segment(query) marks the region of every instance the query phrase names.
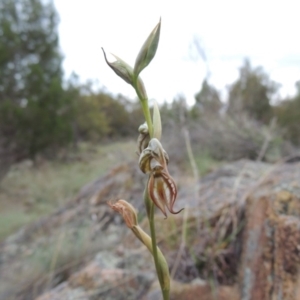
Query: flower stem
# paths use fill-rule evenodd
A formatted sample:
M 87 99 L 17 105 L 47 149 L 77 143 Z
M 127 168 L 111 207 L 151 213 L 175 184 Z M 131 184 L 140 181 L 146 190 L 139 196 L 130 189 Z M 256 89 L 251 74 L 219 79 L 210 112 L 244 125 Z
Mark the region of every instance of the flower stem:
M 149 197 L 147 192 L 145 191 L 144 195 L 148 218 L 150 227 L 150 231 L 152 247 L 152 251 L 151 251 L 154 259 L 157 275 L 160 285 L 163 297 L 164 300 L 169 300 L 170 284 L 170 278 L 168 265 L 165 258 L 160 250 L 157 245 L 156 240 L 155 224 L 154 217 L 154 211 L 155 207 L 153 202 Z
M 141 103 L 143 112 L 148 128 L 150 137 L 152 138 L 153 136 L 153 126 L 150 111 L 148 103 L 148 99 L 143 96 L 140 91 L 138 87 L 138 81 L 137 83 L 138 78 L 136 77 L 134 80 L 133 86 Z
M 154 259 L 157 275 L 160 285 L 163 297 L 163 300 L 169 300 L 170 284 L 170 278 L 168 265 L 165 258 L 160 250 L 157 246 L 156 241 L 156 235 L 155 228 L 154 215 L 155 207 L 153 201 L 150 199 L 146 187 L 144 194 L 144 199 L 147 212 L 148 220 L 149 220 L 152 248 L 152 254 Z M 138 88 L 137 83 L 137 77 L 136 77 L 133 85 L 136 91 L 137 95 L 140 100 L 142 107 L 143 113 L 148 127 L 150 138 L 153 138 L 153 126 L 149 107 L 148 103 L 148 99 L 143 97 Z
M 147 124 L 149 132 L 151 139 L 153 136 L 153 127 L 151 118 L 150 111 L 148 104 L 148 103 L 147 99 L 146 101 L 142 101 L 142 107 L 143 111 Z

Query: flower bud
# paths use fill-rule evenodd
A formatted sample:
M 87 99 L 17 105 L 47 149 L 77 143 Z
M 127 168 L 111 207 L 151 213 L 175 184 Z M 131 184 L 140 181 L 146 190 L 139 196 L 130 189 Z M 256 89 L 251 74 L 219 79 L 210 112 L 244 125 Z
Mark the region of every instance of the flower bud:
M 117 203 L 108 202 L 107 204 L 115 211 L 116 211 L 121 214 L 128 228 L 132 229 L 133 227 L 138 225 L 137 219 L 137 215 L 136 211 L 132 205 L 126 201 L 122 199 L 121 199 L 116 202 Z
M 138 154 L 139 156 L 146 147 L 147 149 L 148 143 L 149 145 L 150 137 L 148 127 L 146 122 L 140 126 L 138 130 L 140 134 L 139 134 L 137 142 L 138 146 Z
M 149 64 L 154 57 L 155 56 L 158 45 L 160 33 L 161 21 L 159 21 L 159 22 L 150 34 L 147 39 L 144 43 L 136 59 L 135 65 L 134 68 L 134 72 L 135 76 L 138 76 L 141 71 Z
M 139 133 L 144 134 L 149 134 L 149 131 L 148 126 L 146 122 L 144 122 L 144 123 L 140 125 L 138 129 Z
M 162 130 L 161 119 L 159 109 L 156 101 L 154 101 L 153 110 L 153 137 L 159 140 L 161 139 Z
M 109 62 L 107 59 L 106 54 L 103 48 L 102 49 L 106 62 L 116 74 L 129 84 L 133 85 L 133 68 L 130 66 L 128 64 L 118 57 L 112 54 L 116 59 L 117 60 L 113 62 Z

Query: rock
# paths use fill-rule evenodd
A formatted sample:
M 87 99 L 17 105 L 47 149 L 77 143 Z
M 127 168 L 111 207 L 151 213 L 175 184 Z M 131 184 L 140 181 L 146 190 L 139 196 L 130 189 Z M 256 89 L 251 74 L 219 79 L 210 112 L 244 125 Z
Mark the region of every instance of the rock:
M 243 299 L 295 299 L 299 298 L 300 236 L 300 163 L 270 165 L 265 163 L 242 160 L 237 162 L 225 165 L 200 180 L 199 197 L 195 197 L 193 181 L 174 175 L 179 187 L 176 207 L 186 207 L 184 213 L 164 219 L 159 212 L 156 217 L 157 239 L 159 246 L 167 258 L 174 280 L 172 284 L 171 299 Z M 141 220 L 145 214 L 141 197 L 143 192 L 144 180 L 137 168 L 124 164 L 103 177 L 84 187 L 72 201 L 50 216 L 23 228 L 0 244 L 0 299 L 28 300 L 65 299 L 137 299 L 150 300 L 161 299 L 151 256 L 125 225 L 120 217 L 108 208 L 105 201 L 121 197 L 128 200 L 139 210 Z M 147 220 L 142 220 L 139 224 L 147 230 Z
M 143 296 L 144 295 L 155 278 L 154 273 L 147 271 L 136 271 L 117 268 L 112 266 L 118 264 L 117 260 L 112 263 L 113 260 L 109 260 L 108 264 L 112 267 L 108 268 L 107 262 L 103 260 L 104 257 L 109 258 L 108 252 L 106 255 L 98 254 L 94 260 L 81 270 L 70 276 L 68 281 L 39 297 L 35 300 L 60 299 L 74 299 L 71 297 L 82 297 L 79 299 L 105 299 L 110 300 L 135 299 Z
M 78 270 L 99 251 L 115 249 L 120 243 L 120 238 L 128 229 L 120 224 L 120 216 L 116 214 L 106 205 L 106 201 L 120 197 L 120 193 L 131 200 L 138 207 L 142 205 L 140 199 L 143 189 L 141 178 L 141 172 L 130 164 L 125 164 L 114 169 L 106 175 L 83 187 L 74 199 L 51 215 L 22 228 L 13 235 L 9 237 L 0 244 L 0 299 L 9 296 L 14 299 L 32 299 L 45 289 L 51 288 L 68 279 L 70 274 Z M 96 203 L 90 200 L 97 196 L 101 201 Z M 128 188 L 123 188 L 125 183 Z
M 299 164 L 290 165 L 285 164 L 274 166 L 272 171 L 267 175 L 262 183 L 251 193 L 247 199 L 245 209 L 245 227 L 243 237 L 243 248 L 240 265 L 240 281 L 241 299 L 300 299 L 299 285 L 300 279 L 299 273 L 300 269 L 300 174 Z
M 239 300 L 239 292 L 237 286 L 211 286 L 208 282 L 198 279 L 196 279 L 189 283 L 184 283 L 172 280 L 171 287 L 170 300 L 183 300 L 181 299 L 190 300 L 216 300 L 214 299 L 223 300 Z M 161 293 L 160 288 L 158 282 L 155 282 L 143 300 L 161 300 Z

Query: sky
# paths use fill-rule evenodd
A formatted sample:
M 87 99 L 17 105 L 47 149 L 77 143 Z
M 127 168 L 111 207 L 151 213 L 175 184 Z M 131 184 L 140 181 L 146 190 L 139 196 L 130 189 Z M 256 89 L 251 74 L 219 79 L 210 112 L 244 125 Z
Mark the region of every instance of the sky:
M 109 92 L 135 98 L 135 93 L 133 88 L 116 75 L 105 63 L 101 49 L 114 54 L 133 66 L 137 55 L 144 42 L 161 17 L 162 21 L 160 40 L 156 55 L 147 68 L 141 73 L 149 98 L 156 99 L 159 103 L 172 101 L 176 95 L 184 95 L 189 104 L 193 104 L 195 94 L 200 90 L 202 81 L 210 70 L 209 82 L 219 90 L 224 101 L 228 85 L 237 80 L 239 70 L 245 58 L 249 58 L 253 66 L 262 66 L 272 79 L 281 84 L 280 95 L 284 97 L 295 93 L 295 82 L 300 79 L 299 0 L 276 1 L 262 0 L 245 1 L 241 0 L 211 0 L 207 1 L 177 0 L 153 0 L 149 1 L 141 0 L 53 0 L 60 17 L 59 34 L 61 50 L 65 58 L 63 65 L 67 79 L 73 71 L 79 76 L 81 83 L 91 79 L 97 88 L 102 88 Z M 195 39 L 205 55 L 207 64 L 205 63 L 196 46 Z

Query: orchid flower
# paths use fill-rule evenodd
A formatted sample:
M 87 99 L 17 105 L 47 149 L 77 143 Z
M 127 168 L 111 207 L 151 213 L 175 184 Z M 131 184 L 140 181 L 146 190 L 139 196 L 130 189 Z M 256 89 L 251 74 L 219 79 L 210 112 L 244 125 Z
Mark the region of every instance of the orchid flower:
M 177 189 L 176 185 L 167 168 L 169 158 L 158 139 L 154 138 L 150 140 L 148 147 L 143 150 L 140 156 L 139 163 L 140 168 L 143 173 L 149 174 L 149 177 L 147 187 L 148 193 L 150 198 L 154 203 L 161 211 L 167 218 L 166 210 L 166 206 L 170 213 L 175 214 L 179 213 L 182 209 L 176 212 L 173 208 L 174 206 L 177 194 Z

